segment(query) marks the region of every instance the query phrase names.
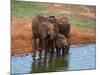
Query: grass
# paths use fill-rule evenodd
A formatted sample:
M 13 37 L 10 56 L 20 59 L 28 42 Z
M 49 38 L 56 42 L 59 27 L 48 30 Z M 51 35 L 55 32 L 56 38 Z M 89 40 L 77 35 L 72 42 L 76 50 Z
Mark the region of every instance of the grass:
M 96 26 L 96 22 L 95 19 L 91 19 L 91 18 L 79 15 L 68 15 L 70 22 L 70 23 L 76 27 L 84 30 L 84 29 L 87 30 L 91 30 L 91 29 L 95 31 L 96 29 L 95 30 Z
M 49 13 L 47 8 L 44 6 L 45 7 L 38 6 L 38 3 L 24 2 L 20 1 L 16 1 L 12 0 L 12 7 L 11 5 L 12 11 L 12 16 L 23 17 L 28 17 L 35 16 L 33 15 L 44 13 L 42 12 Z
M 53 15 L 58 16 L 58 15 L 60 16 L 64 16 L 68 17 L 71 24 L 71 25 L 76 27 L 80 29 L 86 30 L 90 30 L 88 29 L 95 31 L 96 26 L 96 22 L 95 19 L 94 19 L 84 16 L 74 13 L 70 14 L 62 14 L 56 11 L 57 10 L 52 11 L 48 6 L 48 4 L 42 3 L 30 2 L 18 1 L 12 0 L 12 6 L 11 7 L 12 11 L 11 9 L 12 17 L 30 18 L 34 16 L 34 15 L 38 14 L 47 15 L 45 16 Z M 78 5 L 72 5 L 66 4 L 68 5 L 64 4 L 65 7 L 69 7 L 73 10 L 75 11 L 75 9 L 77 13 L 79 13 L 83 11 L 85 10 L 82 10 L 82 6 Z M 86 7 L 89 9 L 90 9 L 91 12 L 95 13 L 95 6 L 87 6 L 83 5 Z

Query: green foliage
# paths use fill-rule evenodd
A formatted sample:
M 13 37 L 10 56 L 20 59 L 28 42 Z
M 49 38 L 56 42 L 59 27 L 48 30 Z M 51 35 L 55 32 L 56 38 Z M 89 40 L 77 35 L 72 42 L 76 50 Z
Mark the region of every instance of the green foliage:
M 28 2 L 20 1 L 14 1 L 12 0 L 12 5 L 11 7 L 12 11 L 11 9 L 12 15 L 12 16 L 16 17 L 14 16 L 21 17 L 29 17 L 33 16 L 37 14 L 42 14 L 40 13 L 44 14 L 44 11 L 46 15 L 47 13 L 50 14 L 49 10 L 44 6 L 45 7 L 39 6 L 39 3 Z

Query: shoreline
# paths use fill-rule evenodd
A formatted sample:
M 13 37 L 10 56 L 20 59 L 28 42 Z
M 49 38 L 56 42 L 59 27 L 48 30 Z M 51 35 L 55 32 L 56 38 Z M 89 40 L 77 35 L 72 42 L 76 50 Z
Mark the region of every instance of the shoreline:
M 11 52 L 11 56 L 21 56 L 29 54 L 29 53 L 33 53 L 33 50 L 22 51 L 21 53 L 21 51 L 19 52 L 15 50 L 11 50 L 14 51 L 15 51 L 13 55 Z M 70 48 L 74 47 L 75 45 L 75 47 L 81 45 L 82 46 L 92 44 L 97 44 L 95 43 L 85 43 L 83 44 L 73 44 L 69 45 L 72 46 Z

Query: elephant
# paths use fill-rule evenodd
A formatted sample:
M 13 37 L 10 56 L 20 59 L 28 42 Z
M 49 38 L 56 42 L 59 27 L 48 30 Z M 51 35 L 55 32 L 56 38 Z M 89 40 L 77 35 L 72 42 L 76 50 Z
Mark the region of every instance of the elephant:
M 67 49 L 69 50 L 69 46 L 70 42 L 69 41 L 70 33 L 71 25 L 70 25 L 67 17 L 64 17 L 58 18 L 54 16 L 49 16 L 47 17 L 48 19 L 51 23 L 55 23 L 58 28 L 59 31 L 58 32 L 64 36 L 65 36 L 65 38 L 67 39 L 68 47 L 67 45 L 68 48 Z M 52 43 L 53 45 L 53 42 Z M 55 43 L 55 42 L 54 41 L 54 43 Z
M 68 44 L 68 39 L 63 35 L 59 33 L 56 38 L 55 40 L 55 44 L 57 55 L 61 55 L 60 54 L 62 48 L 62 55 L 64 55 L 65 51 L 68 53 L 68 51 L 67 47 L 68 48 L 69 47 Z M 64 50 L 66 49 L 67 49 L 67 50 Z
M 42 44 L 42 48 L 43 47 L 45 47 L 45 43 L 47 42 L 49 44 L 48 40 L 52 40 L 53 42 L 53 40 L 57 34 L 58 33 L 58 29 L 56 24 L 55 23 L 51 23 L 46 17 L 40 15 L 36 15 L 32 20 L 32 32 L 33 36 L 31 36 L 35 39 L 33 40 L 34 42 L 33 48 L 37 49 L 37 43 L 36 41 L 38 37 L 39 39 L 39 44 L 38 45 L 41 46 L 40 44 Z
M 54 46 L 54 40 L 57 35 L 58 35 L 58 30 L 59 32 L 58 27 L 55 26 L 57 25 L 48 21 L 46 21 L 41 23 L 40 24 L 38 28 L 38 30 L 40 38 L 40 44 L 42 44 L 43 48 L 46 48 L 47 50 L 51 48 L 53 52 Z M 48 48 L 47 49 L 47 47 L 48 47 Z
M 34 38 L 33 41 L 34 43 L 33 48 L 37 49 L 37 44 L 36 46 L 37 42 L 36 44 L 37 40 L 36 42 L 37 38 L 39 38 L 40 37 L 38 31 L 39 24 L 47 20 L 46 19 L 45 17 L 40 15 L 35 15 L 37 16 L 33 17 L 32 22 L 32 38 Z
M 63 34 L 65 37 L 69 39 L 71 26 L 70 25 L 68 21 L 68 18 L 66 17 L 57 18 L 54 16 L 50 16 L 48 17 L 47 17 L 50 22 L 55 23 L 56 23 L 59 29 L 59 33 Z
M 59 28 L 59 33 L 63 34 L 68 40 L 70 36 L 70 31 L 71 27 L 69 23 L 68 24 L 68 19 L 66 17 L 62 17 L 56 20 L 56 21 Z

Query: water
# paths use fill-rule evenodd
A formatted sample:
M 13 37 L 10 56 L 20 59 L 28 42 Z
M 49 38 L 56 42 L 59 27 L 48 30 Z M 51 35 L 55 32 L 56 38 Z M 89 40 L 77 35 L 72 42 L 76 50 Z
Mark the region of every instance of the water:
M 95 69 L 96 67 L 96 63 L 95 59 L 96 60 L 95 56 L 96 56 L 95 48 L 95 44 L 88 44 L 86 45 L 76 45 L 70 46 L 69 54 L 64 56 L 56 56 L 56 54 L 52 54 L 52 55 L 50 54 L 44 55 L 44 52 L 42 52 L 39 56 L 39 52 L 36 52 L 36 56 L 35 57 L 33 53 L 31 53 L 18 56 L 12 56 L 12 60 L 11 67 L 12 74 L 31 73 L 35 73 L 50 72 L 68 71 L 76 70 L 80 70 Z

